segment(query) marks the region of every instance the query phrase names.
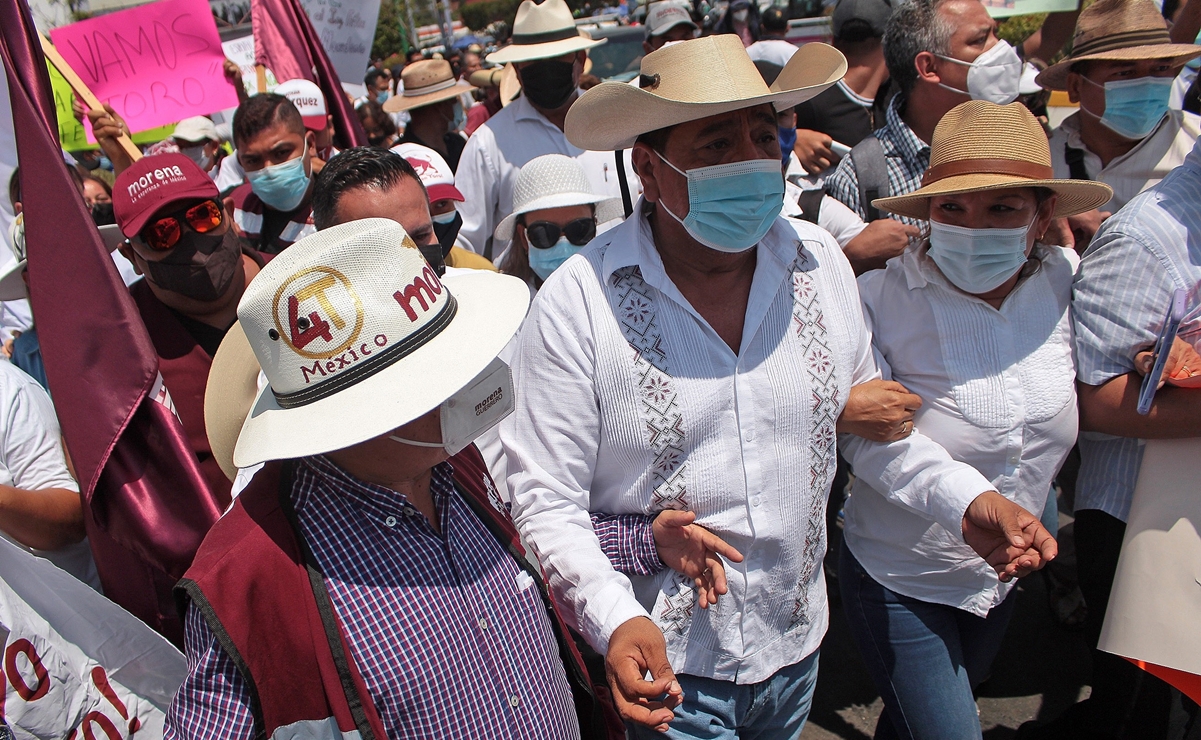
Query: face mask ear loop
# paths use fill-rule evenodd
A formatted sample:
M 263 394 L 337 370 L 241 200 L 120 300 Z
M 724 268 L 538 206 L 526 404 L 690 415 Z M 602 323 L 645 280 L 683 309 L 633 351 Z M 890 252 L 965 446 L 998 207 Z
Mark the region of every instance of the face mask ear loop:
M 431 448 L 443 448 L 445 444 L 411 440 L 410 440 L 393 435 L 389 435 L 389 439 L 403 444 L 420 447 Z
M 687 182 L 688 177 L 686 173 L 667 160 L 662 154 L 652 148 L 657 157 L 659 158 L 672 169 L 683 177 Z M 683 226 L 684 224 L 683 220 L 671 211 L 661 199 L 657 204 L 675 220 Z

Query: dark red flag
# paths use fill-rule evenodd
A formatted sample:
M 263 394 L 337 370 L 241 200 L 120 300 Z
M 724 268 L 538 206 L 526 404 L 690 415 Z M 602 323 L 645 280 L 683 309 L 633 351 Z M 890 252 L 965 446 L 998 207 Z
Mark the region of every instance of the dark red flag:
M 177 417 L 165 403 L 157 355 L 130 294 L 123 283 L 65 165 L 57 138 L 56 116 L 48 73 L 27 3 L 0 1 L 0 51 L 9 90 L 20 168 L 31 302 L 54 402 L 85 501 L 85 524 L 106 595 L 181 646 L 183 632 L 170 590 L 189 565 L 206 532 L 222 513 L 229 496 L 211 491 Z
M 251 0 L 251 15 L 255 46 L 255 61 L 271 70 L 278 81 L 303 78 L 317 83 L 326 98 L 327 108 L 333 119 L 338 145 L 342 148 L 367 145 L 367 137 L 352 104 L 343 90 L 337 73 L 299 0 Z

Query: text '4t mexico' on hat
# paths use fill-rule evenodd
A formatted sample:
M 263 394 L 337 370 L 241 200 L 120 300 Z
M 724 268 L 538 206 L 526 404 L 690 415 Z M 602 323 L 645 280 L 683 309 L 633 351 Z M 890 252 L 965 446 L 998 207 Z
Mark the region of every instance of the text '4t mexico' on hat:
M 269 262 L 249 285 L 237 309 L 240 325 L 269 384 L 261 390 L 243 425 L 232 456 L 235 466 L 245 467 L 269 460 L 297 458 L 342 449 L 387 433 L 431 411 L 468 384 L 495 359 L 519 327 L 529 303 L 529 288 L 518 278 L 485 271 L 468 271 L 439 279 L 401 226 L 388 219 L 370 218 L 338 225 L 304 238 Z
M 173 203 L 185 200 L 219 198 L 219 192 L 212 179 L 188 157 L 179 153 L 166 153 L 158 155 L 142 157 L 116 177 L 112 195 L 115 218 L 125 236 L 131 238 L 137 235 L 149 219 L 159 210 Z
M 540 5 L 531 0 L 524 0 L 519 7 L 515 17 L 511 44 L 487 56 L 488 62 L 501 64 L 551 58 L 587 49 L 605 43 L 606 39 L 594 40 L 581 34 L 576 26 L 571 12 L 564 0 L 544 0 Z
M 575 146 L 592 151 L 610 151 L 632 147 L 639 135 L 689 121 L 769 103 L 782 110 L 796 106 L 822 92 L 843 77 L 847 68 L 846 57 L 829 45 L 813 42 L 798 48 L 769 89 L 736 34 L 720 34 L 663 47 L 643 57 L 637 85 L 607 81 L 586 91 L 570 108 L 565 121 L 565 136 Z

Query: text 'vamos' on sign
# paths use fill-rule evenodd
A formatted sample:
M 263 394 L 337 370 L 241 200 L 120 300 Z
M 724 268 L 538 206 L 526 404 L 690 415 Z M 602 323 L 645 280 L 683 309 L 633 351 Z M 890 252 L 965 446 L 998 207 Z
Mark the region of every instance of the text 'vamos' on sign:
M 51 31 L 52 41 L 71 67 L 101 100 L 113 106 L 134 132 L 176 122 L 188 116 L 202 115 L 237 105 L 236 89 L 226 81 L 223 70 L 224 54 L 207 0 L 162 0 L 142 6 L 94 18 Z

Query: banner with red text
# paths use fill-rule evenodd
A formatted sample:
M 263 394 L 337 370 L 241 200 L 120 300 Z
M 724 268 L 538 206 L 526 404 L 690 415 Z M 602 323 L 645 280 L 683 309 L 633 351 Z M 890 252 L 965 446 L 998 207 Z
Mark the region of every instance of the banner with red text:
M 187 673 L 186 659 L 176 648 L 132 615 L 64 571 L 0 538 L 0 634 L 4 647 L 0 668 L 3 684 L 2 721 L 16 738 L 65 738 L 69 740 L 119 740 L 132 737 L 149 740 L 161 738 L 167 707 Z
M 142 6 L 86 20 L 50 31 L 52 40 L 69 65 L 100 100 L 111 105 L 133 131 L 143 131 L 197 115 L 204 115 L 237 105 L 236 89 L 228 83 L 223 73 L 224 54 L 208 0 L 161 0 Z

